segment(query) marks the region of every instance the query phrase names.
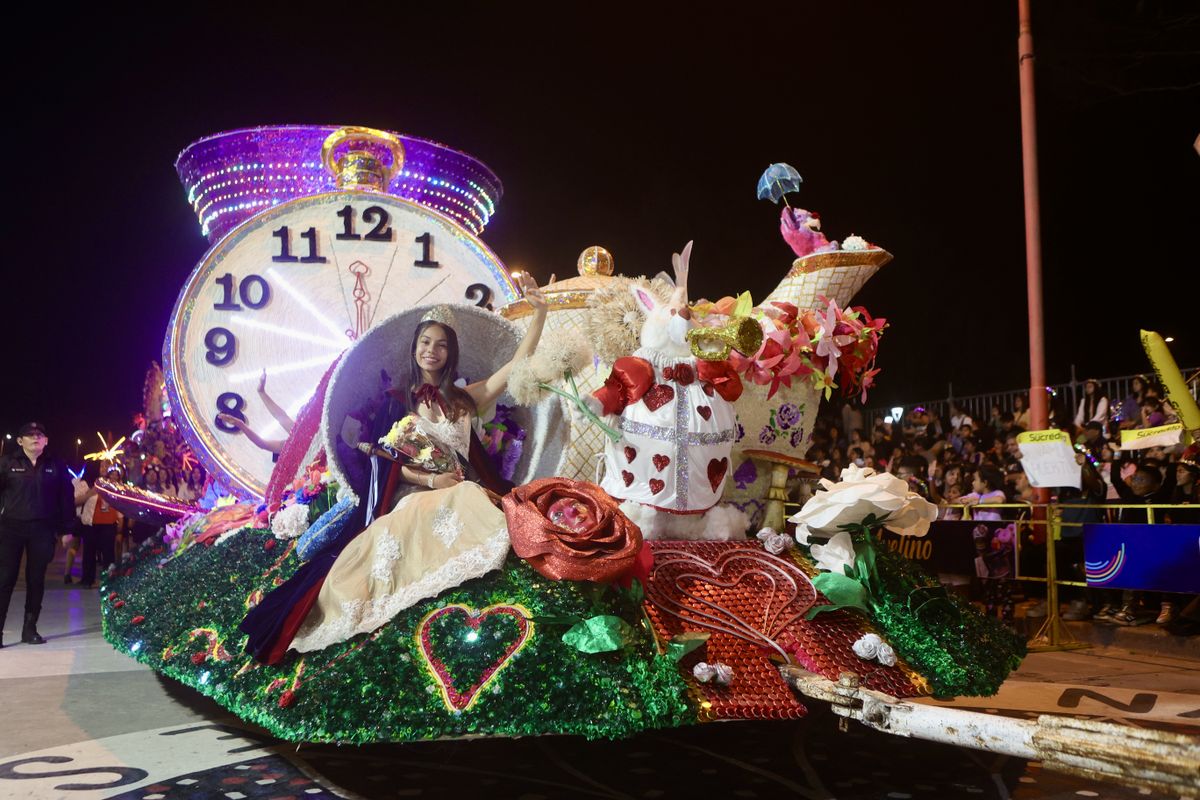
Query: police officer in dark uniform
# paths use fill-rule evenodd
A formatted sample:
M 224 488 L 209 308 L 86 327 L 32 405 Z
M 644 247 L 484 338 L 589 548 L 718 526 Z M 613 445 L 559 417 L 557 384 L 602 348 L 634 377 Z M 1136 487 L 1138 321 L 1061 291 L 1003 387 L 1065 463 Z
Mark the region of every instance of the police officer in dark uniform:
M 48 439 L 41 423 L 28 423 L 19 428 L 16 451 L 0 457 L 0 647 L 3 646 L 2 631 L 12 593 L 15 585 L 22 556 L 26 559 L 26 594 L 22 642 L 42 645 L 45 641 L 36 628 L 43 597 L 46 571 L 54 555 L 56 536 L 70 532 L 75 524 L 73 493 L 68 470 L 63 462 L 44 454 Z

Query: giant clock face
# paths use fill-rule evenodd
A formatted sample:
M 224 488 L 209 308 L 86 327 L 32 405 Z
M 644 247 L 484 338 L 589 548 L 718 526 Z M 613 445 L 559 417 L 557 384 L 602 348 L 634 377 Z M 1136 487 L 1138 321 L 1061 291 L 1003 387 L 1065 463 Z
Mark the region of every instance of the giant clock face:
M 198 264 L 177 300 L 164 350 L 168 390 L 177 415 L 184 416 L 192 445 L 207 467 L 229 477 L 235 493 L 262 495 L 273 466 L 273 457 L 216 416 L 223 411 L 240 417 L 265 440 L 280 440 L 286 436 L 256 391 L 262 371 L 267 370 L 266 393 L 294 419 L 333 360 L 374 322 L 413 305 L 452 303 L 499 307 L 518 298 L 505 267 L 484 244 L 440 213 L 391 195 L 362 191 L 340 191 L 297 199 L 262 213 L 230 232 Z

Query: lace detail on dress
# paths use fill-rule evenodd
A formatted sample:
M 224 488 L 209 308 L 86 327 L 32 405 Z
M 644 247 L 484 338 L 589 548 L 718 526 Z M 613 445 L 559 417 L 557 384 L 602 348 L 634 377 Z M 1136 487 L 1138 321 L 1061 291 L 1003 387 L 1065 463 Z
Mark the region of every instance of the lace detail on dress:
M 342 613 L 338 618 L 327 620 L 316 626 L 304 626 L 294 639 L 292 648 L 299 652 L 315 651 L 349 639 L 355 635 L 376 630 L 400 612 L 422 600 L 437 596 L 442 592 L 501 567 L 507 555 L 510 543 L 507 528 L 503 525 L 476 547 L 453 558 L 435 570 L 428 572 L 417 582 L 399 588 L 394 594 L 383 594 L 366 601 L 360 600 L 349 601 L 342 604 Z
M 377 581 L 389 583 L 393 568 L 393 564 L 402 557 L 400 542 L 389 533 L 380 536 L 375 543 L 374 556 L 370 572 L 370 577 Z
M 465 527 L 456 510 L 452 508 L 443 506 L 435 512 L 432 523 L 432 532 L 449 550 Z

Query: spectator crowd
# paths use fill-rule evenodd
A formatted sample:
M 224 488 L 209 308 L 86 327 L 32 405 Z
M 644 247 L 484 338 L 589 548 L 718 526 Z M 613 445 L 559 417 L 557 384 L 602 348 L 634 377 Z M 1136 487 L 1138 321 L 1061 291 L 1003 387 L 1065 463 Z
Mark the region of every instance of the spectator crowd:
M 821 467 L 822 477 L 837 480 L 843 469 L 852 464 L 887 471 L 909 482 L 911 489 L 941 506 L 942 519 L 1029 519 L 1030 509 L 1008 508 L 989 511 L 978 506 L 1035 503 L 1035 493 L 1022 468 L 1017 436 L 1031 427 L 1028 397 L 1016 396 L 1008 408 L 992 405 L 987 419 L 975 419 L 960 405 L 949 401 L 941 414 L 919 405 L 895 419 L 889 416 L 870 425 L 863 412 L 847 403 L 817 418 L 806 458 Z M 1066 431 L 1074 445 L 1081 468 L 1082 488 L 1053 489 L 1050 501 L 1064 505 L 1062 539 L 1056 546 L 1060 579 L 1084 581 L 1084 563 L 1081 524 L 1097 522 L 1200 523 L 1200 458 L 1195 445 L 1122 450 L 1121 430 L 1158 427 L 1178 420 L 1157 383 L 1141 375 L 1133 379 L 1130 394 L 1120 399 L 1106 397 L 1099 381 L 1086 381 L 1077 408 L 1067 410 L 1053 392 L 1047 392 L 1051 427 Z M 1125 592 L 1112 595 L 1082 589 L 1075 592 L 1063 616 L 1067 620 L 1091 620 L 1118 625 L 1139 625 L 1155 622 L 1178 634 L 1200 633 L 1200 601 L 1191 598 Z M 1045 575 L 1045 525 L 1025 525 L 1021 541 L 1020 575 Z M 1096 508 L 1107 504 L 1122 506 L 1155 504 L 1198 505 L 1197 509 Z M 1027 608 L 1026 616 L 1045 615 L 1044 597 Z M 1035 584 L 1010 587 L 1015 592 L 1036 593 Z M 1012 617 L 1010 602 L 1003 616 Z

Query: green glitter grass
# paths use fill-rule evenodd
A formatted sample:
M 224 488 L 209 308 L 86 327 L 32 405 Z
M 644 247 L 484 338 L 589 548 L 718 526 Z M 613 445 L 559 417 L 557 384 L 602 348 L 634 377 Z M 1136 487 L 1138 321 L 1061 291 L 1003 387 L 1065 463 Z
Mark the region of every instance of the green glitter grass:
M 218 546 L 194 546 L 163 566 L 164 553 L 159 545 L 139 549 L 133 562 L 102 582 L 103 635 L 116 649 L 208 696 L 246 720 L 291 741 L 359 743 L 390 742 L 473 735 L 579 734 L 591 739 L 627 737 L 644 730 L 693 724 L 697 716 L 675 662 L 657 654 L 637 608 L 611 590 L 602 596 L 579 583 L 549 581 L 512 556 L 504 568 L 408 609 L 377 631 L 302 657 L 292 652 L 278 667 L 258 666 L 240 651 L 245 638 L 237 629 L 253 592 L 268 592 L 299 566 L 296 556 L 268 532 L 245 529 Z M 536 616 L 618 614 L 635 626 L 636 639 L 621 652 L 586 655 L 561 641 L 566 625 L 537 624 L 529 642 L 486 688 L 469 711 L 448 711 L 418 651 L 414 630 L 427 612 L 453 602 L 479 609 L 495 604 L 520 604 Z M 514 641 L 510 628 L 485 622 L 479 629 L 494 638 L 446 655 L 444 642 L 438 652 L 468 685 L 496 659 L 495 632 L 506 642 Z M 446 624 L 434 632 L 440 641 L 469 628 Z M 194 629 L 211 630 L 192 638 Z
M 967 602 L 945 590 L 915 562 L 892 553 L 886 547 L 876 546 L 877 584 L 870 619 L 900 656 L 928 681 L 935 697 L 994 695 L 1011 670 L 1016 668 L 1026 653 L 1026 641 L 997 621 L 983 615 Z

